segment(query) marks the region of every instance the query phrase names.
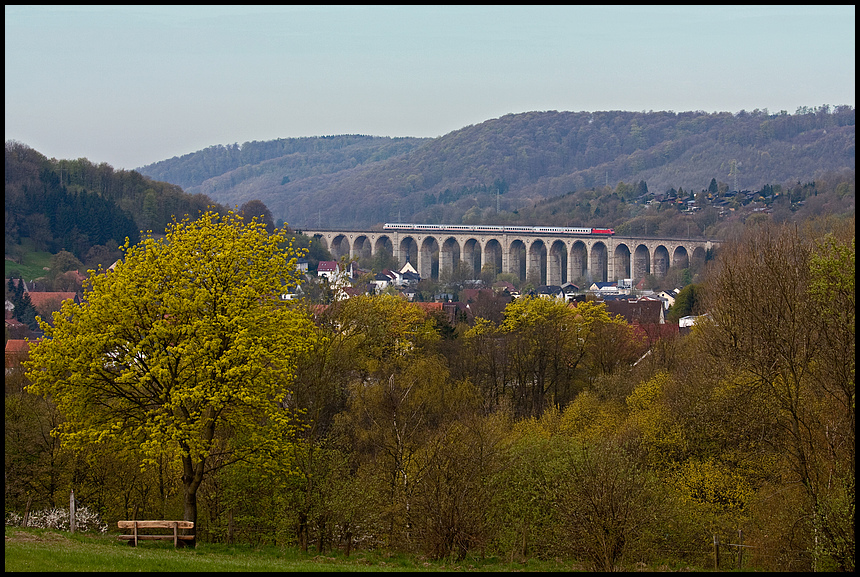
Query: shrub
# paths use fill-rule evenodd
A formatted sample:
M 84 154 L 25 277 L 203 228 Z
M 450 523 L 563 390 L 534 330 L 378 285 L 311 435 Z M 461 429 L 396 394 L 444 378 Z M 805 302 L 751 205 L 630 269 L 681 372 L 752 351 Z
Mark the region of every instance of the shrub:
M 28 527 L 51 529 L 66 531 L 70 531 L 70 515 L 68 509 L 58 508 L 53 508 L 30 513 L 27 524 Z M 109 526 L 95 513 L 90 511 L 85 507 L 76 508 L 76 531 L 84 532 L 95 531 L 106 533 Z M 5 526 L 23 526 L 23 517 L 14 512 L 6 513 Z

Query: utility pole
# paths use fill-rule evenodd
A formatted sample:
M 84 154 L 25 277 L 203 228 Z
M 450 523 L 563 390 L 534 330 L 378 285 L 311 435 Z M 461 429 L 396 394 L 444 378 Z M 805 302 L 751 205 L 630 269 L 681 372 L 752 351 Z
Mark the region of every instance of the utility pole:
M 737 177 L 738 173 L 737 164 L 737 160 L 733 158 L 730 162 L 730 170 L 729 175 L 733 177 L 733 183 L 734 191 L 738 191 Z
M 70 494 L 70 505 L 69 509 L 70 513 L 70 532 L 74 534 L 76 527 L 76 512 L 74 491 L 72 487 Z

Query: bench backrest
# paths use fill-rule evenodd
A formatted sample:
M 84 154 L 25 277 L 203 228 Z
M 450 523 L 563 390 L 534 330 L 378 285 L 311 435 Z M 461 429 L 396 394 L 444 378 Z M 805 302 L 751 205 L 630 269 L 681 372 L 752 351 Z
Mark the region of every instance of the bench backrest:
M 173 529 L 175 523 L 178 529 L 191 529 L 194 527 L 194 523 L 190 521 L 147 520 L 139 520 L 137 521 L 117 521 L 118 528 L 123 529 L 132 529 L 136 525 L 138 529 Z

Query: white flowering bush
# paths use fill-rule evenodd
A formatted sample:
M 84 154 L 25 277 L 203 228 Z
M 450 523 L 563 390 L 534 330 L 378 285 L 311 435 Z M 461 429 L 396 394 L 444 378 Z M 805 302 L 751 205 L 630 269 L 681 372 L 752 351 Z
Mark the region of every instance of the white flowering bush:
M 70 531 L 70 515 L 68 509 L 60 508 L 53 508 L 29 513 L 28 527 L 52 529 L 66 531 Z M 108 529 L 108 525 L 102 521 L 99 515 L 82 506 L 76 509 L 76 531 L 82 532 L 95 531 L 106 533 Z M 15 512 L 6 513 L 5 526 L 23 526 L 23 517 Z

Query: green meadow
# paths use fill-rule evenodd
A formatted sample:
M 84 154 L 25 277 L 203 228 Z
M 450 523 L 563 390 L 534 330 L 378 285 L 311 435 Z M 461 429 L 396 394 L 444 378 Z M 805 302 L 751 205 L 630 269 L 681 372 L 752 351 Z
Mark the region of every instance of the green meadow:
M 585 568 L 555 561 L 530 561 L 526 563 L 509 563 L 494 559 L 466 559 L 460 562 L 428 561 L 420 557 L 380 552 L 355 552 L 347 558 L 337 551 L 317 556 L 312 550 L 305 554 L 296 548 L 271 546 L 259 547 L 200 543 L 196 548 L 175 548 L 168 542 L 146 542 L 135 548 L 117 539 L 115 535 L 72 534 L 55 530 L 5 527 L 5 571 L 52 572 L 96 571 L 113 572 L 166 571 L 177 572 L 262 571 L 345 572 L 374 571 L 571 571 Z

